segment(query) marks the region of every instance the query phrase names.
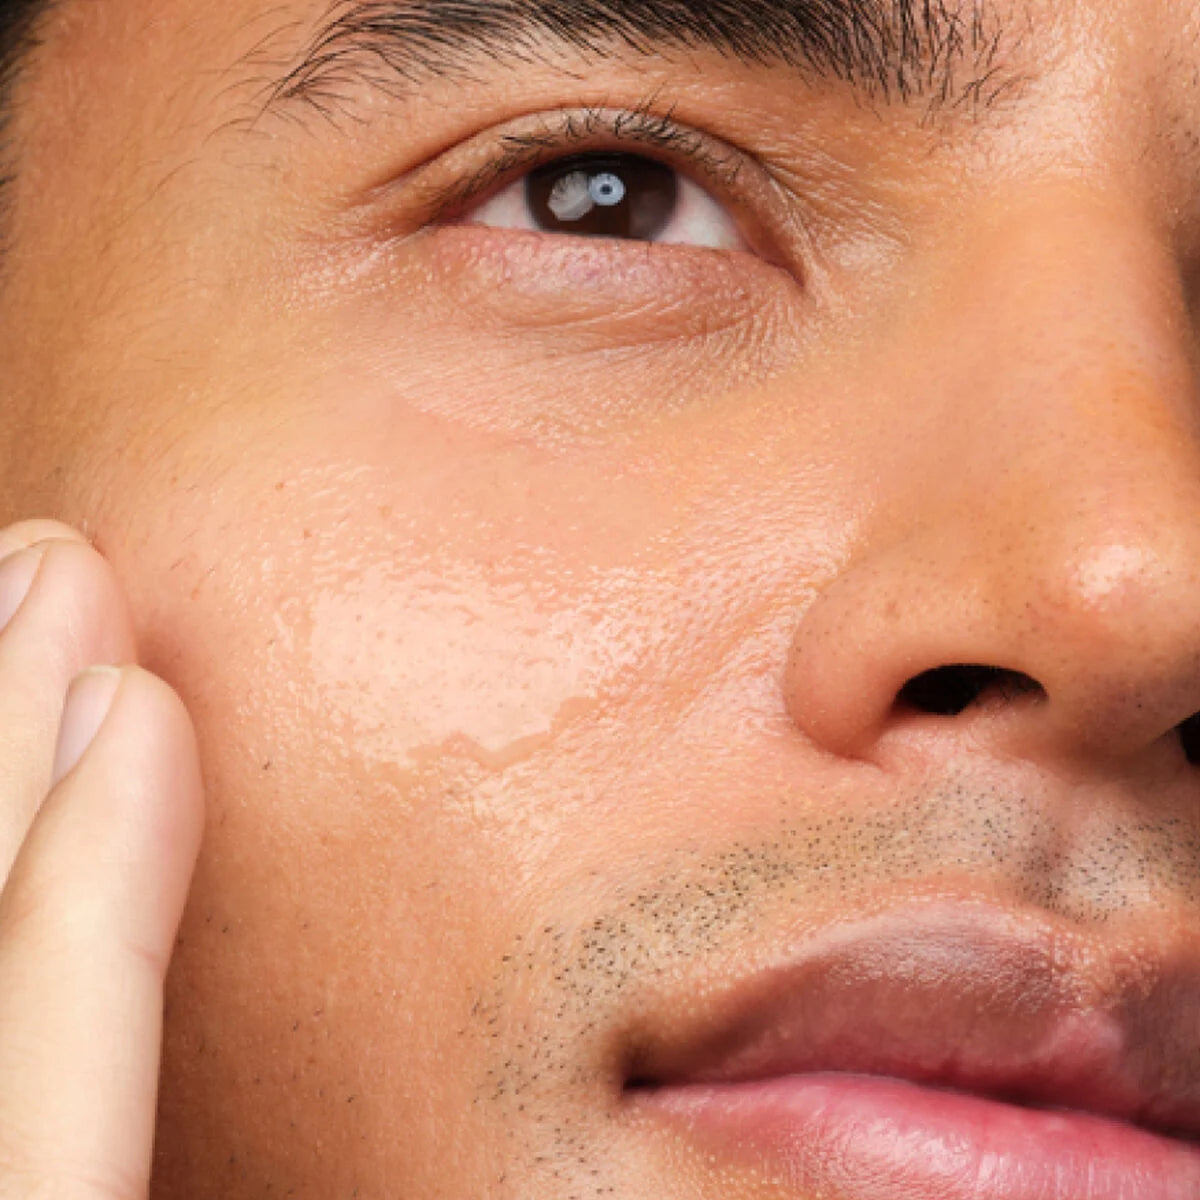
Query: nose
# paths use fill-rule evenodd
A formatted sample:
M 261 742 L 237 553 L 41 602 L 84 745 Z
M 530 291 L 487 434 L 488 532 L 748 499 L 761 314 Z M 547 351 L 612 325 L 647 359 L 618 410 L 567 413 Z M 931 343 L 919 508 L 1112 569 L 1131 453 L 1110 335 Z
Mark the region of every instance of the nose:
M 840 755 L 878 759 L 907 732 L 945 722 L 1002 752 L 1092 762 L 1167 753 L 1200 761 L 1200 568 L 1200 442 L 1193 324 L 1176 255 L 1149 219 L 1107 200 L 1073 193 L 1014 207 L 975 231 L 942 266 L 936 300 L 907 320 L 895 343 L 909 369 L 891 372 L 895 419 L 888 431 L 892 453 L 880 466 L 878 504 L 852 560 L 807 610 L 796 632 L 786 674 L 786 698 L 794 721 L 814 742 Z

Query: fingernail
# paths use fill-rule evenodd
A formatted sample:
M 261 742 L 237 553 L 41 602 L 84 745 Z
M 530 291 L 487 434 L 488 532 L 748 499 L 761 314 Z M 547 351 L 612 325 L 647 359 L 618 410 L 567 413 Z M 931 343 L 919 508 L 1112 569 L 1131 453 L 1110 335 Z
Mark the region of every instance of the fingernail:
M 95 738 L 112 705 L 122 674 L 118 667 L 91 667 L 75 678 L 68 691 L 55 754 L 52 787 L 56 785 L 73 770 Z
M 8 625 L 24 603 L 39 568 L 44 551 L 35 549 L 27 552 L 15 553 L 0 561 L 0 631 Z

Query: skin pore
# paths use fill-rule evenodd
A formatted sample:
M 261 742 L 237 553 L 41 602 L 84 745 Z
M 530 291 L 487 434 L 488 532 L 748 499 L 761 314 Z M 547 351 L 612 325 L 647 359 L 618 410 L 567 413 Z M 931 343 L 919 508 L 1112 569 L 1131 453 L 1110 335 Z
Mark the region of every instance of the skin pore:
M 835 929 L 950 902 L 1054 935 L 1046 982 L 1064 1007 L 1116 1008 L 1133 978 L 1151 1010 L 1200 929 L 1200 786 L 1189 720 L 1200 708 L 1200 463 L 1195 350 L 1198 8 L 1172 0 L 1082 0 L 947 11 L 940 38 L 886 39 L 872 69 L 837 70 L 783 29 L 778 57 L 666 27 L 626 27 L 624 38 L 557 39 L 545 24 L 471 54 L 427 36 L 416 59 L 363 52 L 364 30 L 405 4 L 329 5 L 321 0 L 69 0 L 52 11 L 21 87 L 10 133 L 20 151 L 0 300 L 0 358 L 5 364 L 0 520 L 49 515 L 80 528 L 111 564 L 130 605 L 140 662 L 175 687 L 194 720 L 204 773 L 208 828 L 168 981 L 153 1200 L 211 1197 L 792 1198 L 795 1184 L 706 1154 L 634 1111 L 630 1084 L 721 1004 L 728 980 L 776 970 Z M 547 158 L 615 150 L 658 158 L 694 181 L 737 226 L 741 249 L 620 243 L 481 226 L 479 207 Z M 939 703 L 936 669 L 995 667 L 962 703 Z M 1148 1031 L 1138 1070 L 1161 1069 Z

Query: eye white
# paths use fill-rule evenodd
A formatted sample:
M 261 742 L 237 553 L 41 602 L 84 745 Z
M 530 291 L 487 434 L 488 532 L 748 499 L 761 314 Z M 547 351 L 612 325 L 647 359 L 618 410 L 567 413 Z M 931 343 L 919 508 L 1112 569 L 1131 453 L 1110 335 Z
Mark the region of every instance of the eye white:
M 747 246 L 734 218 L 721 203 L 688 177 L 679 174 L 677 203 L 669 221 L 655 241 L 662 244 L 691 245 L 716 249 L 745 250 Z M 628 185 L 615 173 L 605 172 L 594 174 L 582 169 L 564 174 L 556 183 L 551 193 L 549 208 L 560 221 L 568 222 L 580 219 L 595 207 L 617 206 L 628 197 Z M 462 217 L 462 223 L 492 228 L 544 233 L 529 205 L 526 181 L 523 176 Z M 554 236 L 577 236 L 557 232 Z

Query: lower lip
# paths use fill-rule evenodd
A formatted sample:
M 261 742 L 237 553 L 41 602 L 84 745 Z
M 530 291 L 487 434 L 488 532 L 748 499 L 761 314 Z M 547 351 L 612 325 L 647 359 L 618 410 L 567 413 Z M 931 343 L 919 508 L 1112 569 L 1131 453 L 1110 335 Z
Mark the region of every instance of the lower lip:
M 831 1196 L 846 1200 L 908 1200 L 914 1196 L 961 1200 L 1195 1200 L 1200 1196 L 1200 1148 L 1117 1121 L 1075 1112 L 1029 1109 L 972 1095 L 877 1077 L 815 1073 L 747 1083 L 668 1086 L 630 1093 L 640 1109 L 683 1124 L 706 1153 L 748 1167 L 755 1175 L 803 1196 Z

